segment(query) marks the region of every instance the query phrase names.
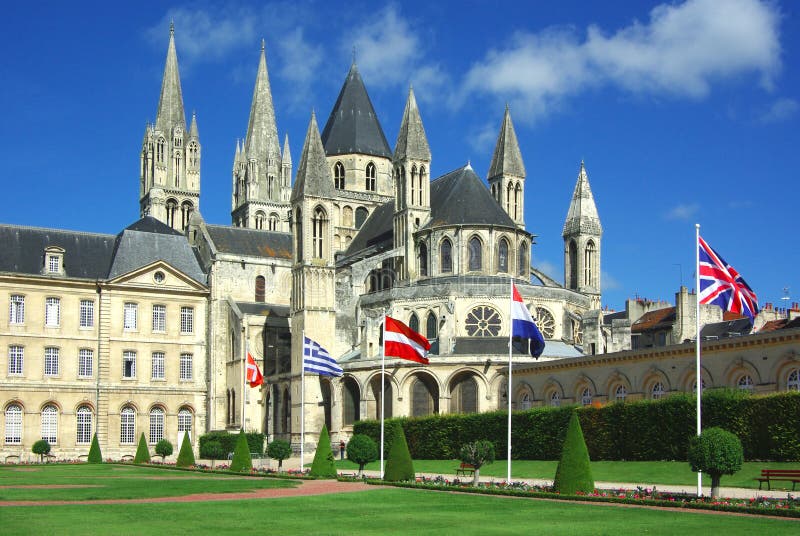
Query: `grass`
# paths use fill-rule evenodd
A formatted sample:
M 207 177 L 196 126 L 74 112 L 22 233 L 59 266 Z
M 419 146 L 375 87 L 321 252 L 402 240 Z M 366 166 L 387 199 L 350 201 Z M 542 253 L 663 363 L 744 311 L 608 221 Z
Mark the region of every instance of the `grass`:
M 691 470 L 688 462 L 667 461 L 645 462 L 594 461 L 590 463 L 595 481 L 652 485 L 696 485 L 697 477 Z M 800 463 L 762 462 L 745 462 L 741 470 L 733 475 L 722 476 L 721 485 L 727 487 L 758 488 L 758 482 L 754 480 L 763 468 L 788 469 L 800 469 Z M 512 479 L 541 479 L 552 480 L 556 471 L 557 461 L 512 460 Z M 453 475 L 460 462 L 456 460 L 414 460 L 414 472 Z M 507 472 L 506 460 L 499 460 L 481 468 L 480 475 L 505 480 Z M 335 462 L 340 470 L 356 472 L 358 465 L 346 460 Z M 791 483 L 780 482 L 772 488 L 783 489 L 791 489 Z M 379 461 L 366 465 L 367 470 L 379 470 Z M 705 485 L 710 485 L 710 479 L 704 474 L 703 481 Z
M 348 494 L 221 502 L 59 506 L 55 507 L 2 507 L 3 535 L 56 533 L 65 535 L 110 534 L 202 534 L 268 531 L 279 534 L 384 534 L 388 533 L 481 535 L 525 533 L 556 535 L 591 534 L 595 535 L 700 533 L 723 532 L 728 536 L 768 533 L 772 535 L 798 534 L 798 521 L 699 513 L 688 511 L 646 509 L 432 492 L 403 489 L 376 489 Z
M 163 497 L 205 493 L 233 493 L 265 488 L 292 487 L 298 484 L 294 481 L 265 478 L 253 478 L 220 474 L 205 474 L 145 467 L 101 464 L 95 465 L 76 464 L 72 465 L 26 466 L 0 466 L 0 486 L 64 485 L 85 487 L 57 488 L 0 488 L 0 500 L 71 500 L 116 499 Z

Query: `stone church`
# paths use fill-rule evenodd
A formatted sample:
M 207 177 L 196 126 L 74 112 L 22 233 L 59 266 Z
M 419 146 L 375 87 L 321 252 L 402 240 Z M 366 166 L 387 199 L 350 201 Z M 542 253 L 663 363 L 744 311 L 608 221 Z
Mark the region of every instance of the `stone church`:
M 510 285 L 513 280 L 547 340 L 541 362 L 630 349 L 630 322 L 607 325 L 600 321 L 600 269 L 602 228 L 584 164 L 576 162 L 577 179 L 564 224 L 564 284 L 555 281 L 530 265 L 536 235 L 526 227 L 524 205 L 527 174 L 509 109 L 498 110 L 499 132 L 485 179 L 468 164 L 454 170 L 437 170 L 414 91 L 410 88 L 392 149 L 354 61 L 322 130 L 312 112 L 295 168 L 288 137 L 279 135 L 263 43 L 258 61 L 246 138 L 235 142 L 231 181 L 231 224 L 206 223 L 201 210 L 201 139 L 196 115 L 186 125 L 174 31 L 171 27 L 156 122 L 146 125 L 140 155 L 140 218 L 115 236 L 0 224 L 0 240 L 9 246 L 0 253 L 0 311 L 10 311 L 0 322 L 0 403 L 4 411 L 2 457 L 29 459 L 32 442 L 47 437 L 59 458 L 84 457 L 95 432 L 106 457 L 131 455 L 142 432 L 152 448 L 162 437 L 178 444 L 186 431 L 195 447 L 198 435 L 210 430 L 255 431 L 299 445 L 302 414 L 307 451 L 312 451 L 324 423 L 335 441 L 349 437 L 355 420 L 378 418 L 383 391 L 386 416 L 481 412 L 505 407 L 530 408 L 529 390 L 506 391 L 509 353 L 517 368 L 537 363 L 515 344 L 509 352 Z M 381 376 L 382 322 L 385 314 L 401 320 L 431 340 L 430 366 L 389 358 Z M 307 374 L 300 389 L 304 335 L 326 348 L 345 370 L 341 379 Z M 244 365 L 248 351 L 262 369 L 266 383 L 256 389 L 244 385 Z

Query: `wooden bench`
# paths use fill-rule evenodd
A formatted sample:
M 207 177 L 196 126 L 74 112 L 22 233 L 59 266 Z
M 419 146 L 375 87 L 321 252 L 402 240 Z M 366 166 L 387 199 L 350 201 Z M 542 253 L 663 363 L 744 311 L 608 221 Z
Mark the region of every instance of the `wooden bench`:
M 475 470 L 475 466 L 471 464 L 461 463 L 456 470 L 456 475 L 469 476 L 474 476 Z
M 128 455 L 124 455 L 121 457 L 121 461 L 124 462 L 131 462 L 134 460 L 134 456 L 129 454 Z
M 795 491 L 796 484 L 800 481 L 800 470 L 772 469 L 763 469 L 761 472 L 761 476 L 756 478 L 759 482 L 759 490 L 761 490 L 764 482 L 766 482 L 769 490 L 771 489 L 771 481 L 788 481 L 792 482 L 792 491 Z

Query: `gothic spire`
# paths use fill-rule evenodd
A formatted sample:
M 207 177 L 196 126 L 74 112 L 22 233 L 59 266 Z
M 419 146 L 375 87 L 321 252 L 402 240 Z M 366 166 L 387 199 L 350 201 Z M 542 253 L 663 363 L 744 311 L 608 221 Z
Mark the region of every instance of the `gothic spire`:
M 176 125 L 185 128 L 185 119 L 177 56 L 174 39 L 174 26 L 171 22 L 169 42 L 156 120 L 156 129 L 165 132 L 171 131 Z
M 413 88 L 409 86 L 409 92 L 395 147 L 394 160 L 401 160 L 406 158 L 427 161 L 431 161 L 431 154 L 423 124 L 416 101 Z
M 589 184 L 587 172 L 583 161 L 581 161 L 580 169 L 566 219 L 564 225 L 562 235 L 565 238 L 569 236 L 581 233 L 598 235 L 602 235 L 602 227 L 592 192 Z
M 326 157 L 325 150 L 322 143 L 315 114 L 313 110 L 304 143 L 291 196 L 292 203 L 304 195 L 309 195 L 321 197 L 328 197 L 332 195 L 333 178 Z
M 193 111 L 192 115 L 191 126 L 190 124 L 189 137 L 192 138 L 199 138 L 199 133 L 196 116 L 196 112 Z
M 292 161 L 290 150 L 288 132 L 285 136 L 282 155 L 282 163 L 291 167 Z
M 248 159 L 256 159 L 266 168 L 267 163 L 270 159 L 277 164 L 280 158 L 277 128 L 266 61 L 265 47 L 262 39 L 262 46 L 252 102 L 244 150 Z
M 519 177 L 525 177 L 526 173 L 519 146 L 510 114 L 509 107 L 506 106 L 504 117 L 498 137 L 487 178 L 497 177 L 503 175 L 511 175 Z

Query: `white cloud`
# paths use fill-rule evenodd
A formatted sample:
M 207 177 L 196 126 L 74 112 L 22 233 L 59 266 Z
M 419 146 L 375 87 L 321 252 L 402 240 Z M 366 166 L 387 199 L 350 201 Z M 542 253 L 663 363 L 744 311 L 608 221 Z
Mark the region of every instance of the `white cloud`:
M 617 290 L 622 288 L 622 284 L 614 277 L 610 273 L 601 270 L 601 286 L 602 290 L 606 291 L 611 290 Z
M 506 47 L 489 51 L 482 60 L 474 64 L 465 77 L 462 93 L 455 96 L 454 105 L 461 105 L 470 94 L 487 94 L 509 100 L 533 118 L 544 115 L 565 98 L 593 87 L 612 86 L 638 94 L 702 98 L 709 93 L 714 82 L 752 73 L 758 75 L 762 87 L 769 88 L 780 69 L 779 12 L 773 5 L 755 0 L 690 0 L 678 5 L 661 4 L 652 10 L 648 23 L 635 22 L 610 34 L 594 24 L 587 29 L 585 40 L 580 40 L 573 28 L 552 28 L 539 33 L 516 33 Z
M 476 153 L 481 155 L 492 154 L 496 140 L 498 135 L 499 127 L 491 122 L 486 122 L 474 129 L 467 138 L 467 140 L 471 147 Z
M 534 263 L 534 267 L 546 275 L 555 280 L 558 280 L 562 275 L 560 267 L 546 260 L 542 260 Z
M 671 209 L 665 214 L 665 218 L 669 220 L 689 221 L 694 215 L 698 213 L 700 207 L 696 204 L 679 204 Z
M 780 98 L 772 103 L 772 104 L 759 118 L 760 123 L 768 124 L 780 122 L 788 119 L 795 115 L 800 107 L 800 106 L 796 100 L 788 98 Z
M 309 43 L 305 38 L 303 27 L 297 27 L 285 34 L 278 44 L 278 51 L 283 61 L 279 73 L 282 80 L 291 84 L 292 90 L 289 95 L 291 99 L 289 106 L 294 109 L 305 109 L 310 112 L 312 100 L 312 86 L 316 81 L 323 58 L 321 45 Z M 326 118 L 320 118 L 323 122 Z

